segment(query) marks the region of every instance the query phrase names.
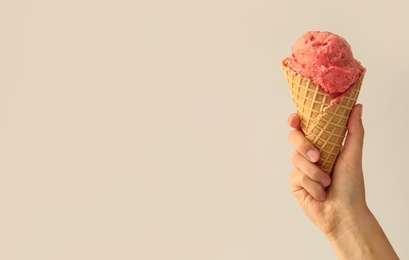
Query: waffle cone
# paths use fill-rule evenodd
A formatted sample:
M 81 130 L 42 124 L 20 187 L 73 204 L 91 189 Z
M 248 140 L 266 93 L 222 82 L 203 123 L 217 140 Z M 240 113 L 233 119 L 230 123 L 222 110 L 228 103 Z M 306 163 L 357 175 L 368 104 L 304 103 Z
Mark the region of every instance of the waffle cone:
M 310 80 L 301 76 L 297 73 L 286 67 L 283 60 L 282 66 L 296 109 L 298 115 L 301 121 L 301 128 L 307 138 L 317 147 L 320 152 L 320 158 L 317 163 L 326 173 L 331 174 L 338 155 L 345 137 L 347 129 L 347 123 L 351 111 L 355 104 L 358 97 L 364 74 L 362 74 L 355 84 L 350 87 L 343 95 L 334 100 L 332 96 L 325 92 L 317 85 Z

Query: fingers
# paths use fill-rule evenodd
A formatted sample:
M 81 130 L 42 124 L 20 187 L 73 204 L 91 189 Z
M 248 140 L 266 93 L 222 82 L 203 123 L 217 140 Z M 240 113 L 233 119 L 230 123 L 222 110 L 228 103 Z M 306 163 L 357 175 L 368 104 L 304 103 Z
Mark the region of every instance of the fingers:
M 300 169 L 295 168 L 290 177 L 290 180 L 291 190 L 294 195 L 295 196 L 299 198 L 299 192 L 305 191 L 315 199 L 319 201 L 325 201 L 326 197 L 326 193 L 323 187 L 317 182 L 311 179 L 306 175 L 299 170 Z
M 331 178 L 321 169 L 316 165 L 307 160 L 304 156 L 302 156 L 299 152 L 295 151 L 292 156 L 291 160 L 293 164 L 298 170 L 306 175 L 312 180 L 319 183 L 321 186 L 325 187 L 329 186 L 331 182 Z
M 362 108 L 363 108 L 361 104 L 357 104 L 351 112 L 350 117 L 348 123 L 348 133 L 345 142 L 344 149 L 342 150 L 343 156 L 346 160 L 354 164 L 358 167 L 360 166 L 362 159 L 362 152 L 364 141 L 364 129 L 361 118 L 362 114 Z
M 319 160 L 319 152 L 311 142 L 307 140 L 304 134 L 301 130 L 301 122 L 297 114 L 292 114 L 288 119 L 288 125 L 295 129 L 289 133 L 288 137 L 289 143 L 297 150 L 292 154 L 291 160 L 295 168 L 290 177 L 291 190 L 296 197 L 302 196 L 310 194 L 314 198 L 319 201 L 324 201 L 326 198 L 326 193 L 324 188 L 330 185 L 331 181 L 330 177 L 316 165 L 314 163 Z
M 288 139 L 290 143 L 299 153 L 312 162 L 317 162 L 319 159 L 319 152 L 315 146 L 309 141 L 306 138 L 304 134 L 301 130 L 294 130 L 289 133 L 288 138 Z
M 295 114 L 290 115 L 290 117 L 288 119 L 288 125 L 293 128 L 299 130 L 301 129 L 301 123 L 299 118 L 297 114 L 293 113 Z

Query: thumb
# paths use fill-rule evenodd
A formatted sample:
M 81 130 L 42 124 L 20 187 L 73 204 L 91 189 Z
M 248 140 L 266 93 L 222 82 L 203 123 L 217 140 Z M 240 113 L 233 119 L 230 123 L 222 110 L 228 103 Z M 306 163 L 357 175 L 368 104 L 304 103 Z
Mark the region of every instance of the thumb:
M 345 142 L 344 148 L 342 151 L 342 157 L 353 167 L 362 167 L 362 153 L 364 141 L 364 129 L 361 117 L 362 115 L 363 106 L 360 104 L 356 104 L 352 111 L 349 118 L 347 128 L 348 126 L 348 133 Z

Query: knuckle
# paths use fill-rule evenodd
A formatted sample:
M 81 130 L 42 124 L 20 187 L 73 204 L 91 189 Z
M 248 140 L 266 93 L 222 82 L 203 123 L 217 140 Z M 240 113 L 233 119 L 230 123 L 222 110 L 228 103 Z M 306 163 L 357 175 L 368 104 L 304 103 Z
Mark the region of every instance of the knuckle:
M 296 164 L 298 152 L 296 151 L 294 152 L 293 152 L 290 158 L 291 162 L 294 164 Z
M 308 182 L 309 178 L 307 175 L 303 174 L 301 174 L 299 178 L 300 183 L 301 183 L 304 187 L 307 182 Z
M 288 136 L 288 140 L 291 144 L 294 139 L 295 130 L 293 130 L 289 132 Z
M 295 182 L 297 178 L 297 171 L 295 168 L 290 175 L 289 177 L 290 185 L 293 186 L 294 186 Z
M 302 174 L 296 167 L 291 174 L 289 178 L 290 188 L 291 190 L 295 190 L 301 188 L 299 187 L 303 187 L 302 186 L 300 182 L 300 175 L 302 175 Z

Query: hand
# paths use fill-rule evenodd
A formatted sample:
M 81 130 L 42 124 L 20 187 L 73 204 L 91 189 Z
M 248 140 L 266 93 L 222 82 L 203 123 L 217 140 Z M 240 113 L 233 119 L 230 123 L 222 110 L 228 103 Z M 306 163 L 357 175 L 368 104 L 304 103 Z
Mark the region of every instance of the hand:
M 346 220 L 356 218 L 363 214 L 367 214 L 368 208 L 366 204 L 364 186 L 362 166 L 362 149 L 363 145 L 364 131 L 361 119 L 362 105 L 357 105 L 351 113 L 348 125 L 348 134 L 345 142 L 345 146 L 340 153 L 334 168 L 332 179 L 314 163 L 319 160 L 319 153 L 315 146 L 306 139 L 300 128 L 300 120 L 296 114 L 289 117 L 288 124 L 295 129 L 289 133 L 289 141 L 296 149 L 291 158 L 295 168 L 290 178 L 291 190 L 305 213 L 321 230 L 324 234 L 330 237 L 336 234 L 338 226 Z
M 296 114 L 289 116 L 288 124 L 295 129 L 289 133 L 289 141 L 295 149 L 291 159 L 295 168 L 290 177 L 291 190 L 304 212 L 320 230 L 324 233 L 331 243 L 339 259 L 399 259 L 379 224 L 370 211 L 366 203 L 362 165 L 362 154 L 364 139 L 364 130 L 361 118 L 362 112 L 362 105 L 356 105 L 351 112 L 348 124 L 348 132 L 344 146 L 338 157 L 331 178 L 315 164 L 319 158 L 319 152 L 313 144 L 308 141 L 300 128 L 300 120 Z

